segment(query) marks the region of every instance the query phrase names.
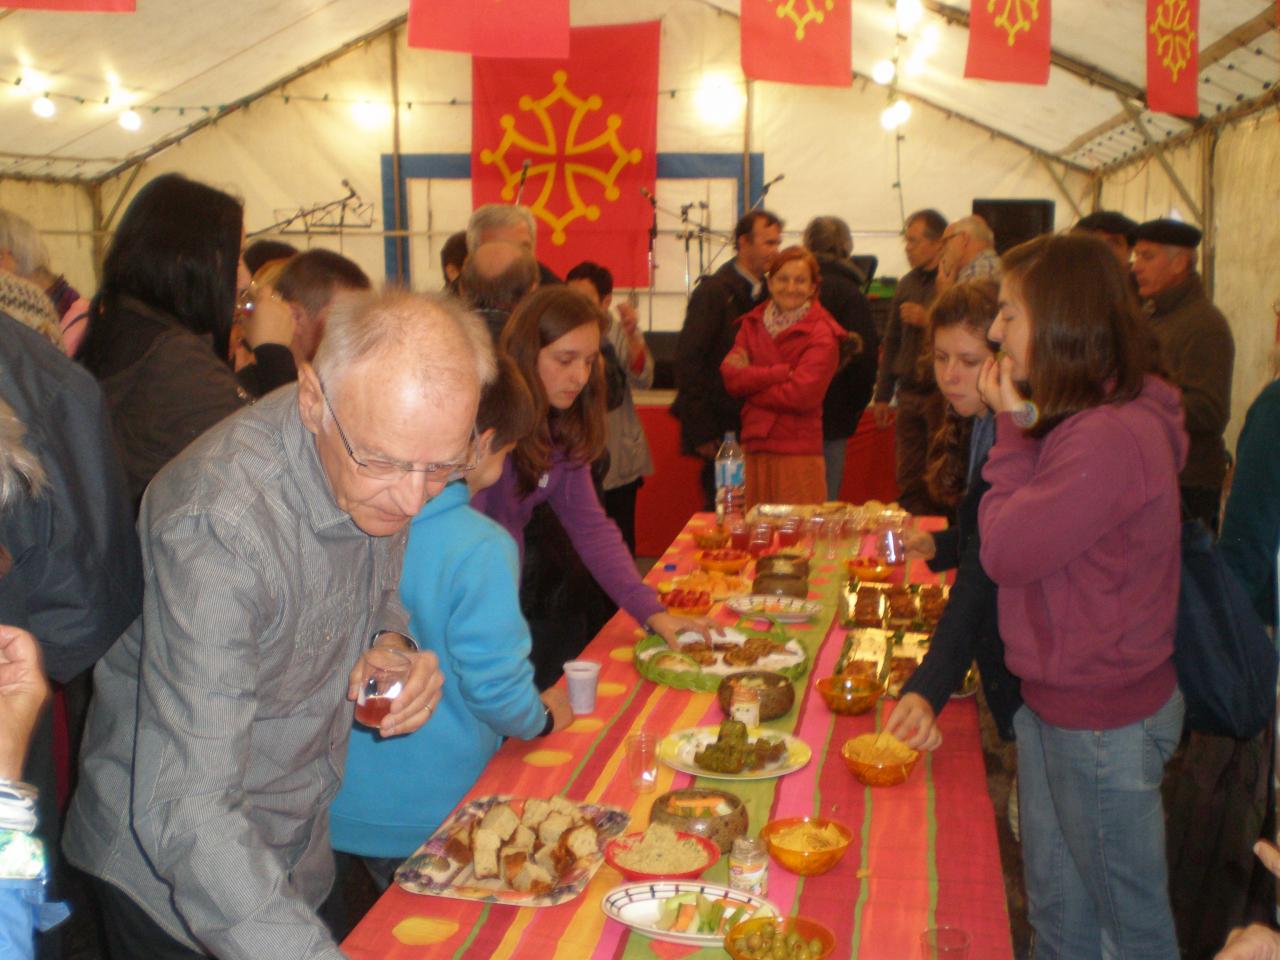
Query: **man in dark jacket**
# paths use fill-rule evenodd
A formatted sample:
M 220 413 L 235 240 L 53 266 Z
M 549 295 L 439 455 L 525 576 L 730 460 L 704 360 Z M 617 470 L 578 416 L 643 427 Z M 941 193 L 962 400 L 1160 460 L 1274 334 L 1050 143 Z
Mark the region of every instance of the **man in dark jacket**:
M 838 500 L 844 472 L 846 448 L 872 396 L 876 378 L 878 339 L 868 300 L 862 292 L 864 279 L 849 259 L 853 248 L 852 234 L 847 224 L 836 216 L 815 217 L 805 228 L 803 243 L 818 259 L 821 275 L 818 301 L 850 335 L 841 345 L 840 364 L 824 398 L 823 417 L 824 451 L 828 500 Z
M 88 670 L 141 611 L 142 589 L 141 561 L 125 479 L 117 457 L 102 395 L 93 377 L 36 333 L 6 315 L 0 314 L 0 396 L 26 428 L 21 443 L 41 466 L 46 481 L 37 491 L 23 490 L 0 512 L 0 624 L 26 628 L 38 638 L 47 675 L 63 687 L 74 748 L 87 704 Z M 58 847 L 59 828 L 51 709 L 44 710 L 34 730 L 23 777 L 39 789 L 38 811 L 42 834 L 50 841 L 51 860 Z
M 677 341 L 675 363 L 677 394 L 671 411 L 681 422 L 681 452 L 698 457 L 704 462 L 701 475 L 706 510 L 715 508 L 714 459 L 726 431 L 738 431 L 740 402 L 728 395 L 718 368 L 733 345 L 737 331 L 736 320 L 763 300 L 766 292 L 763 278 L 780 246 L 782 221 L 768 210 L 756 209 L 743 216 L 734 228 L 735 259 L 723 265 L 715 273 L 701 277 L 688 303 L 685 321 Z
M 1227 460 L 1223 435 L 1229 419 L 1235 343 L 1226 318 L 1208 299 L 1196 267 L 1194 250 L 1202 235 L 1195 226 L 1163 218 L 1142 224 L 1135 233 L 1133 272 L 1161 352 L 1161 360 L 1167 377 L 1180 389 L 1190 447 L 1186 464 L 1179 479 L 1184 509 L 1216 532 Z

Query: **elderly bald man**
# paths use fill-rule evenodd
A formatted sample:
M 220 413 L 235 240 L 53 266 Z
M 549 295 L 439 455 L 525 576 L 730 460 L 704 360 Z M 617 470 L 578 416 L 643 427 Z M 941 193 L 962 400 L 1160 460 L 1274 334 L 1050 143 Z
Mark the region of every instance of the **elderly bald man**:
M 956 220 L 947 226 L 942 237 L 942 249 L 936 286 L 937 292 L 942 293 L 957 283 L 978 279 L 990 279 L 998 282 L 1000 278 L 999 260 L 994 250 L 994 234 L 984 219 L 976 214 Z
M 401 647 L 413 664 L 403 691 L 379 726 L 383 737 L 412 732 L 426 721 L 441 694 L 436 659 L 412 645 L 397 588 L 407 526 L 427 500 L 476 465 L 475 417 L 480 390 L 495 371 L 489 336 L 479 321 L 448 300 L 400 294 L 346 299 L 335 305 L 313 364 L 302 363 L 297 386 L 286 387 L 210 430 L 159 473 L 144 498 L 139 522 L 146 580 L 143 613 L 117 641 L 96 670 L 80 783 L 70 811 L 66 851 L 72 862 L 90 874 L 104 910 L 109 950 L 115 958 L 342 958 L 316 911 L 334 878 L 326 808 L 340 784 L 355 697 L 371 646 Z
M 458 279 L 459 295 L 484 319 L 496 343 L 506 322 L 517 304 L 539 284 L 539 268 L 531 252 L 523 246 L 507 241 L 498 240 L 482 243 L 467 258 Z

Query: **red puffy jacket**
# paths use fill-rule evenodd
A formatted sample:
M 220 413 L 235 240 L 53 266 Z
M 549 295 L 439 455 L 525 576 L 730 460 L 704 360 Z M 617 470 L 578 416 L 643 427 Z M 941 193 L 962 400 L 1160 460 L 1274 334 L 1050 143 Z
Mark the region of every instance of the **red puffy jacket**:
M 746 350 L 750 363 L 744 367 L 730 365 L 728 359 L 719 367 L 728 393 L 744 400 L 741 416 L 741 440 L 747 452 L 784 454 L 821 455 L 823 451 L 823 399 L 837 369 L 840 343 L 846 332 L 815 299 L 804 317 L 774 338 L 764 326 L 765 302 L 740 318 L 734 350 Z

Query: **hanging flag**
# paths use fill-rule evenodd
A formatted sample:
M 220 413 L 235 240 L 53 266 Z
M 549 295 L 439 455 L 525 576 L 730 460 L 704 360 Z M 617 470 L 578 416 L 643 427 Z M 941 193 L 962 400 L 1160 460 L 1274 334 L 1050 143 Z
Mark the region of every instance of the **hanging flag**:
M 1051 0 L 971 0 L 970 8 L 968 48 L 964 73 L 966 77 L 1008 82 L 1044 85 L 1048 83 L 1051 49 Z
M 648 285 L 647 251 L 653 209 L 642 190 L 653 194 L 656 177 L 657 96 L 660 23 L 656 22 L 572 29 L 569 56 L 562 59 L 505 59 L 473 58 L 472 187 L 473 204 L 519 202 L 533 210 L 538 226 L 537 258 L 560 274 L 587 258 L 610 268 L 619 287 Z
M 136 6 L 135 0 L 0 0 L 0 9 L 10 8 L 64 12 L 96 12 L 129 13 L 135 12 Z
M 464 52 L 478 56 L 522 58 L 563 58 L 569 55 L 569 0 L 420 0 L 410 0 L 408 18 L 408 43 L 409 47 Z
M 850 0 L 741 0 L 740 36 L 742 69 L 747 78 L 788 83 L 847 87 L 852 84 Z
M 1199 116 L 1198 22 L 1199 18 L 1199 0 L 1147 0 L 1146 32 L 1147 104 L 1149 110 L 1185 116 Z

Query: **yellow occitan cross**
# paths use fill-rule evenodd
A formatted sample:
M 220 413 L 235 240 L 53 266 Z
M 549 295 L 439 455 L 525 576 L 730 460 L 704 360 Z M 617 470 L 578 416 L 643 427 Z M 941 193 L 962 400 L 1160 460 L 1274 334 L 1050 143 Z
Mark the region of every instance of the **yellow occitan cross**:
M 1163 0 L 1148 31 L 1156 38 L 1156 48 L 1162 64 L 1170 71 L 1172 82 L 1177 83 L 1179 73 L 1190 63 L 1192 46 L 1197 34 L 1191 28 L 1191 12 L 1187 0 Z
M 532 113 L 542 129 L 543 142 L 535 141 L 518 131 L 516 116 L 507 113 L 500 118 L 503 135 L 497 150 L 483 149 L 480 155 L 481 163 L 496 165 L 503 178 L 502 198 L 513 201 L 521 173 L 521 166 L 508 164 L 508 156 L 517 148 L 548 159 L 544 162 L 533 162 L 528 171 L 528 178 L 543 175 L 542 189 L 530 206 L 531 211 L 551 227 L 553 244 L 560 245 L 566 243 L 566 227 L 581 216 L 592 222 L 600 218 L 600 205 L 584 203 L 577 181 L 579 175 L 597 181 L 604 189 L 604 199 L 613 202 L 621 195 L 615 179 L 626 166 L 640 163 L 644 152 L 638 149 L 625 150 L 617 135 L 623 121 L 617 113 L 605 117 L 603 132 L 588 140 L 579 142 L 580 129 L 588 116 L 603 107 L 602 97 L 594 94 L 582 99 L 568 88 L 568 73 L 558 69 L 552 76 L 553 89 L 537 101 L 528 95 L 521 96 L 517 106 L 522 113 Z M 582 156 L 605 147 L 613 154 L 613 161 L 607 171 L 581 161 L 571 162 L 569 158 Z M 562 101 L 573 110 L 562 142 L 548 110 Z M 562 168 L 569 207 L 562 213 L 554 212 L 549 206 Z
M 804 41 L 806 27 L 812 22 L 820 25 L 824 22 L 826 13 L 834 8 L 834 0 L 803 0 L 804 11 L 796 10 L 802 0 L 787 0 L 774 9 L 778 19 L 789 18 L 795 26 L 795 40 Z
M 1019 33 L 1025 32 L 1029 33 L 1033 22 L 1037 21 L 1039 16 L 1038 11 L 1040 0 L 1002 0 L 1003 6 L 993 21 L 995 27 L 1004 29 L 1007 33 L 1009 47 L 1014 46 Z M 987 0 L 987 13 L 995 12 L 997 0 Z

